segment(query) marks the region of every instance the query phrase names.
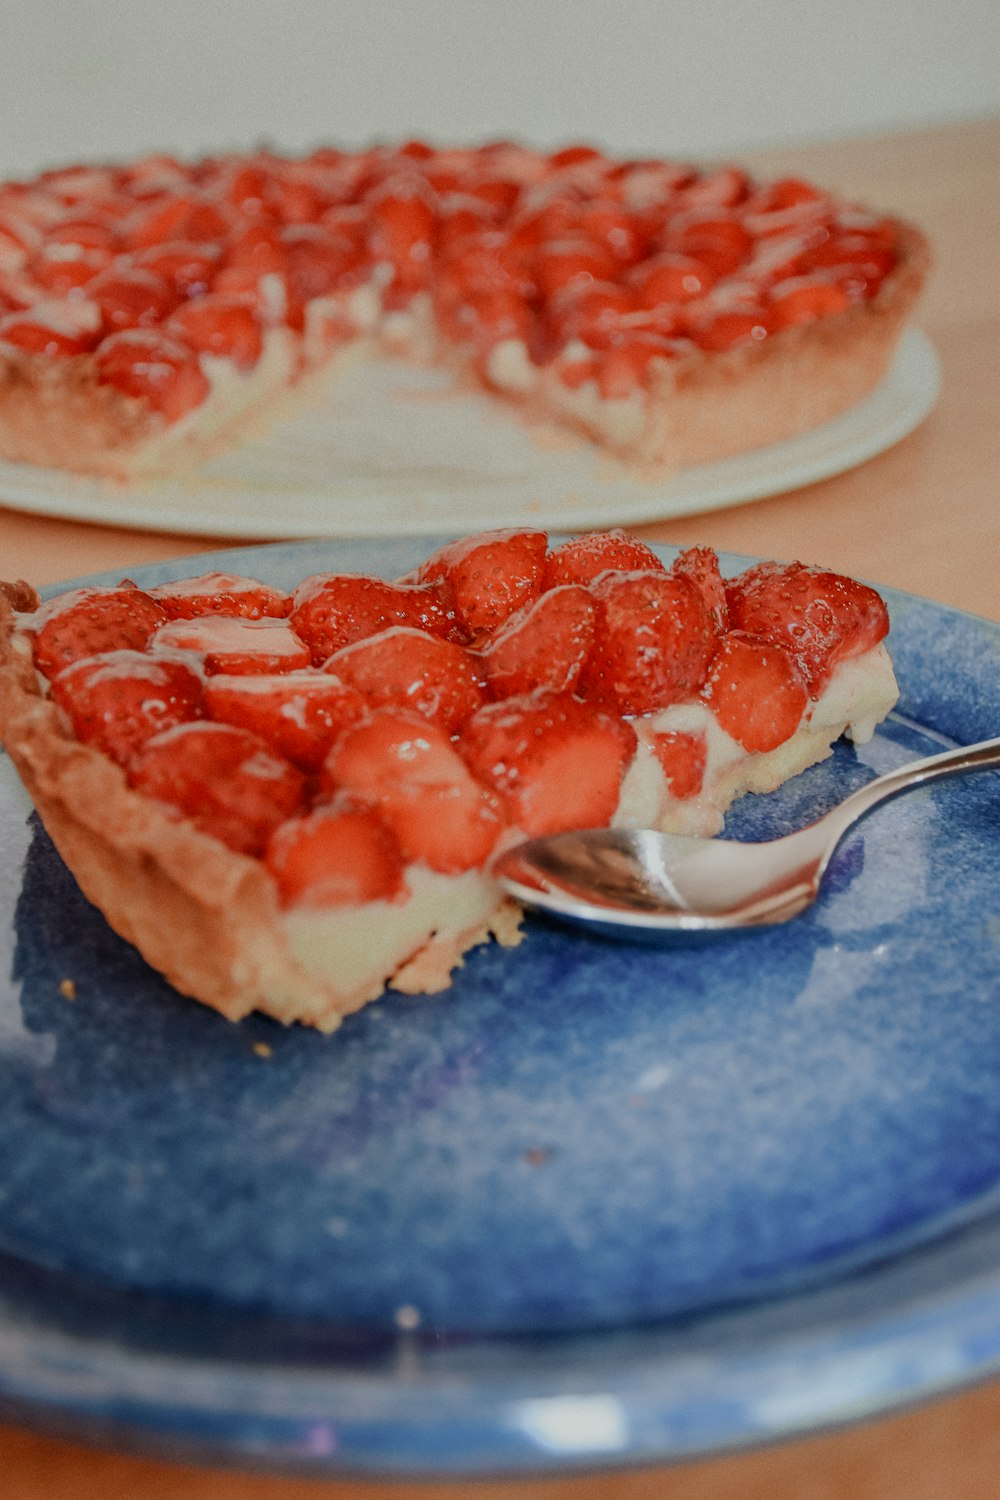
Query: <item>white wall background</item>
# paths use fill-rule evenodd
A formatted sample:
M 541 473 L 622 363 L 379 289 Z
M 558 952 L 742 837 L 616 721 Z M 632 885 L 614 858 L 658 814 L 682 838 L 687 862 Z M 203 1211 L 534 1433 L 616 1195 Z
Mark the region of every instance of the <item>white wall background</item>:
M 59 162 L 169 148 L 183 155 L 266 142 L 291 150 L 326 140 L 347 143 L 419 135 L 435 140 L 518 136 L 543 145 L 585 138 L 619 151 L 713 157 L 755 146 L 966 118 L 1000 111 L 1000 4 L 995 0 L 566 0 L 170 0 L 0 0 L 0 173 L 22 174 Z

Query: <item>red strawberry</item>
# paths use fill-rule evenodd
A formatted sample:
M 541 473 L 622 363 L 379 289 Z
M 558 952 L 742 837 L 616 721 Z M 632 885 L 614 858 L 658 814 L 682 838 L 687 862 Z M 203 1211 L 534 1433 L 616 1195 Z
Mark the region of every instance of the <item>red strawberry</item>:
M 89 587 L 71 591 L 42 606 L 34 620 L 34 662 L 39 671 L 50 678 L 70 663 L 80 658 L 122 649 L 142 650 L 155 630 L 167 619 L 166 613 L 158 602 L 131 584 L 115 588 Z
M 609 570 L 625 572 L 642 571 L 665 571 L 665 566 L 650 547 L 619 528 L 573 539 L 555 548 L 546 559 L 544 583 L 546 589 L 559 585 L 576 583 L 588 585 L 602 573 Z
M 650 366 L 656 361 L 668 360 L 676 356 L 678 345 L 668 334 L 674 331 L 672 326 L 667 333 L 637 328 L 629 331 L 621 340 L 600 353 L 597 362 L 597 379 L 601 396 L 606 400 L 622 400 L 630 398 L 635 392 L 646 388 L 650 380 Z
M 251 731 L 297 766 L 310 773 L 318 772 L 327 753 L 344 729 L 365 715 L 369 709 L 361 694 L 332 675 L 310 670 L 279 674 L 212 675 L 205 681 L 204 712 L 209 718 Z
M 106 334 L 134 328 L 149 328 L 161 323 L 176 305 L 177 295 L 164 279 L 147 270 L 112 267 L 96 276 L 87 285 L 86 296 L 100 306 Z
M 510 617 L 498 630 L 480 656 L 491 693 L 497 698 L 523 694 L 541 688 L 558 692 L 571 691 L 575 686 L 592 647 L 594 638 L 595 604 L 589 590 L 579 585 L 565 585 L 550 589 Z
M 290 613 L 291 600 L 288 595 L 253 578 L 215 571 L 196 577 L 188 577 L 159 585 L 148 591 L 162 606 L 171 619 L 217 614 L 257 619 L 263 617 L 284 617 Z
M 690 335 L 701 348 L 712 351 L 722 351 L 738 345 L 757 343 L 768 337 L 771 329 L 770 314 L 762 309 L 747 310 L 735 309 L 718 313 L 704 320 L 698 320 L 689 330 Z
M 888 609 L 875 591 L 850 578 L 799 563 L 785 565 L 774 562 L 756 565 L 728 583 L 727 590 L 731 625 L 756 637 L 778 643 L 796 655 L 804 669 L 812 697 L 818 695 L 838 661 L 859 655 L 878 643 L 889 631 Z
M 716 632 L 709 612 L 696 586 L 686 578 L 672 576 L 662 570 L 656 573 L 609 573 L 597 579 L 592 588 L 598 603 L 594 649 L 580 682 L 585 695 L 615 706 L 621 714 L 644 714 L 696 695 L 704 682 L 707 666 L 715 647 Z
M 422 184 L 408 178 L 390 179 L 375 191 L 368 200 L 370 216 L 370 246 L 372 255 L 378 260 L 387 262 L 393 267 L 396 284 L 410 291 L 426 284 L 431 263 L 431 244 L 434 232 L 435 212 L 431 198 Z
M 189 300 L 176 309 L 164 326 L 165 333 L 184 342 L 197 351 L 232 360 L 239 368 L 248 369 L 257 364 L 263 349 L 263 329 L 251 300 L 245 297 L 215 293 Z
M 671 795 L 681 800 L 696 796 L 702 789 L 707 757 L 707 748 L 704 734 L 681 731 L 658 731 L 651 736 L 652 748 L 664 772 Z
M 116 388 L 127 396 L 145 401 L 170 423 L 178 421 L 205 400 L 209 393 L 210 385 L 193 351 L 184 345 L 155 332 L 133 329 L 109 336 L 98 346 L 95 356 L 98 382 Z
M 721 632 L 728 628 L 728 610 L 725 583 L 722 577 L 716 552 L 710 547 L 694 547 L 683 550 L 672 564 L 671 571 L 675 576 L 685 577 L 696 586 L 711 616 L 716 629 Z
M 482 865 L 492 851 L 505 823 L 498 797 L 474 777 L 445 732 L 431 722 L 405 710 L 381 709 L 347 730 L 328 757 L 323 772 L 323 784 L 328 790 L 344 789 L 376 808 L 393 830 L 407 859 L 419 860 L 441 873 L 456 873 Z
M 794 277 L 777 284 L 771 291 L 768 311 L 771 323 L 777 328 L 790 327 L 844 311 L 850 306 L 850 299 L 844 287 L 822 277 Z
M 532 836 L 609 823 L 617 807 L 622 777 L 635 750 L 635 732 L 618 718 L 566 694 L 537 692 L 487 705 L 478 711 L 461 732 L 458 747 L 475 774 L 483 781 L 494 785 L 508 804 L 512 821 L 525 833 Z
M 441 636 L 449 633 L 451 621 L 437 588 L 408 582 L 392 582 L 367 576 L 343 575 L 319 575 L 305 579 L 294 592 L 291 619 L 292 627 L 310 647 L 314 664 L 322 665 L 330 655 L 344 646 L 397 625 L 403 625 Z
M 70 717 L 76 739 L 93 745 L 121 764 L 126 764 L 137 749 L 157 732 L 199 717 L 202 688 L 201 676 L 186 662 L 163 657 L 155 660 L 136 650 L 115 650 L 77 660 L 63 669 L 52 681 L 51 697 Z
M 405 894 L 404 863 L 399 843 L 388 824 L 371 808 L 352 804 L 344 795 L 312 812 L 280 824 L 270 838 L 264 859 L 277 883 L 282 906 L 304 905 L 321 908 L 363 904 L 372 901 L 397 899 Z
M 252 619 L 214 614 L 189 619 L 170 620 L 156 631 L 149 644 L 150 651 L 181 650 L 197 652 L 201 658 L 206 672 L 239 675 L 250 673 L 280 673 L 299 669 L 310 665 L 309 650 L 285 620 L 268 618 Z
M 71 356 L 86 353 L 94 347 L 94 336 L 82 331 L 74 332 L 64 329 L 57 329 L 32 316 L 29 312 L 16 312 L 0 318 L 0 341 L 31 352 L 50 356 Z
M 628 279 L 642 307 L 652 308 L 664 303 L 673 304 L 703 297 L 714 284 L 716 278 L 708 267 L 693 257 L 670 252 L 664 252 L 641 263 L 633 269 Z
M 134 756 L 127 771 L 130 784 L 145 795 L 170 804 L 202 830 L 240 853 L 261 856 L 276 826 L 304 808 L 305 782 L 302 773 L 267 747 L 255 734 L 226 725 L 200 721 L 179 725 L 154 736 Z
M 710 665 L 702 696 L 725 731 L 751 752 L 767 752 L 782 744 L 796 732 L 808 702 L 808 693 L 804 677 L 790 651 L 775 643 L 757 639 L 737 630 L 723 636 Z
M 221 247 L 211 243 L 200 243 L 178 240 L 153 246 L 136 254 L 132 259 L 136 267 L 152 272 L 172 287 L 178 296 L 187 298 L 202 295 L 208 291 L 222 254 Z
M 421 565 L 417 575 L 420 582 L 444 585 L 452 604 L 459 627 L 469 642 L 475 644 L 491 634 L 515 611 L 538 596 L 541 591 L 547 541 L 545 532 L 523 529 L 508 529 L 481 533 L 449 544 L 437 551 Z
M 63 246 L 47 247 L 27 265 L 27 272 L 36 284 L 54 297 L 75 296 L 111 263 L 112 256 L 108 251 L 80 249 L 67 254 Z
M 539 246 L 533 265 L 535 278 L 544 298 L 553 297 L 572 284 L 602 281 L 612 276 L 616 269 L 616 258 L 611 249 L 591 240 L 578 237 L 552 240 Z
M 479 671 L 470 653 L 460 645 L 405 626 L 395 626 L 342 648 L 331 656 L 324 668 L 361 693 L 372 707 L 388 706 L 411 709 L 451 734 L 483 703 L 484 694 Z

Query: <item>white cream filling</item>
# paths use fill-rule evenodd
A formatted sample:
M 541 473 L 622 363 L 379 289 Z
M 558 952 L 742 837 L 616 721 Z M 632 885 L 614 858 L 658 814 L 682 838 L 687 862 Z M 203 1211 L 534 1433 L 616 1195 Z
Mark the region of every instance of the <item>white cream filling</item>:
M 899 696 L 886 648 L 881 645 L 838 665 L 820 698 L 809 706 L 795 735 L 771 752 L 751 754 L 721 728 L 711 711 L 699 701 L 674 705 L 635 723 L 640 744 L 622 783 L 618 808 L 612 821 L 615 826 L 650 827 L 708 837 L 721 831 L 725 812 L 735 797 L 749 791 L 769 791 L 831 753 L 831 744 L 845 732 L 858 743 L 866 742 Z M 410 894 L 404 901 L 383 901 L 324 910 L 303 905 L 286 912 L 284 922 L 293 954 L 305 967 L 334 985 L 348 999 L 372 998 L 411 959 L 423 965 L 420 988 L 441 988 L 464 948 L 498 910 L 504 898 L 497 884 L 479 869 L 448 877 L 414 864 L 406 872 Z M 671 794 L 663 771 L 647 740 L 650 732 L 678 730 L 705 734 L 707 751 L 703 790 L 695 797 L 680 800 Z M 505 847 L 519 838 L 515 831 L 502 840 Z M 409 988 L 404 977 L 396 987 Z

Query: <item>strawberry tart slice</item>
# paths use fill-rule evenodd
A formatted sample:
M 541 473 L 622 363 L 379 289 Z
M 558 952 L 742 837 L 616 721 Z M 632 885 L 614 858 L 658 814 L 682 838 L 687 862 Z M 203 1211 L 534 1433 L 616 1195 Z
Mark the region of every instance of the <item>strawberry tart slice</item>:
M 379 351 L 439 367 L 535 424 L 572 432 L 645 472 L 660 474 L 781 441 L 825 422 L 867 397 L 884 375 L 927 275 L 929 248 L 919 229 L 797 179 L 761 182 L 741 168 L 618 159 L 586 145 L 549 153 L 510 143 L 438 148 L 410 141 L 351 152 L 325 147 L 297 160 L 266 151 L 183 162 L 168 156 L 47 171 L 33 180 L 0 184 L 0 458 L 127 480 L 175 474 L 274 425 L 293 398 L 335 378 L 344 363 Z
M 153 587 L 82 587 L 42 603 L 28 585 L 3 584 L 0 596 L 0 735 L 54 841 L 87 896 L 176 988 L 236 1019 L 255 1009 L 329 1030 L 389 985 L 414 993 L 445 988 L 464 951 L 493 934 L 503 944 L 518 941 L 520 914 L 489 877 L 492 857 L 521 838 L 592 825 L 652 826 L 702 835 L 718 833 L 731 800 L 745 792 L 766 792 L 824 757 L 842 733 L 864 742 L 898 696 L 885 644 L 888 612 L 873 589 L 815 566 L 763 563 L 725 580 L 711 548 L 687 549 L 671 565 L 624 531 L 595 534 L 551 546 L 543 531 L 490 532 L 445 545 L 402 580 L 345 574 L 311 575 L 289 594 L 253 579 L 216 573 Z

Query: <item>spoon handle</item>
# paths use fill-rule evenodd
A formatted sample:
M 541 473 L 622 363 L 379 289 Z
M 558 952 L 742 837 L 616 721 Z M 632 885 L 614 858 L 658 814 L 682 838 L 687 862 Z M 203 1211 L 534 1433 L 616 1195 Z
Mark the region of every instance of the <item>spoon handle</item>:
M 839 838 L 855 821 L 877 804 L 914 786 L 941 777 L 1000 767 L 1000 738 L 994 738 L 973 745 L 960 747 L 907 764 L 872 781 L 847 798 L 822 820 L 826 828 Z

